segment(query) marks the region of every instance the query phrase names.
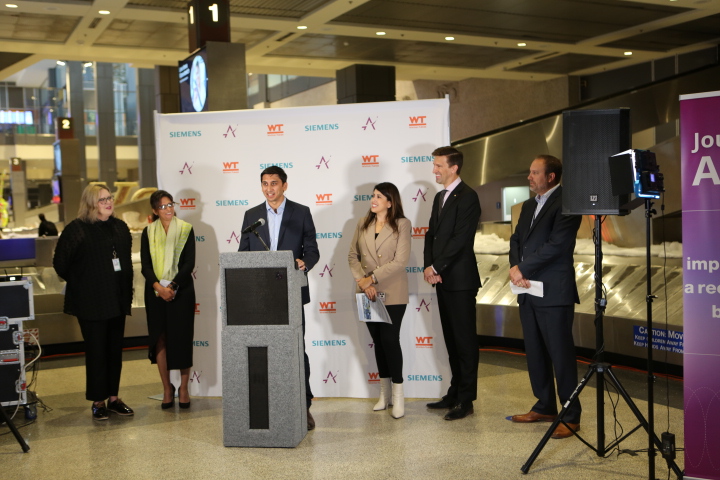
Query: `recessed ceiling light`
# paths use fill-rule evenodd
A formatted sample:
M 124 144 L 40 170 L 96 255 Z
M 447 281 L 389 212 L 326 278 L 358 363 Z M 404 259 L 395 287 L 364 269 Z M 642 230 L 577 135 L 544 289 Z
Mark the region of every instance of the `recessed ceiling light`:
M 111 12 L 108 10 L 99 10 L 98 13 L 102 15 L 109 15 Z
M 87 62 L 82 65 L 85 67 L 90 67 L 94 64 L 91 62 Z
M 627 51 L 623 53 L 625 54 L 624 55 L 626 56 L 630 56 L 634 53 L 630 51 Z
M 301 25 L 296 27 L 298 28 L 296 29 L 303 30 L 304 30 L 308 28 L 307 26 Z
M 65 64 L 65 62 L 63 61 L 58 60 L 57 62 L 56 60 L 57 65 L 62 66 L 66 65 Z
M 517 46 L 522 47 L 528 46 L 527 45 L 527 44 L 523 42 L 521 42 L 517 44 Z
M 14 4 L 6 4 L 4 5 L 8 8 L 18 8 L 18 5 Z
M 386 35 L 386 32 L 380 31 L 375 33 L 377 34 L 375 35 L 382 36 Z
M 451 41 L 455 40 L 455 37 L 450 36 L 446 36 L 444 40 Z

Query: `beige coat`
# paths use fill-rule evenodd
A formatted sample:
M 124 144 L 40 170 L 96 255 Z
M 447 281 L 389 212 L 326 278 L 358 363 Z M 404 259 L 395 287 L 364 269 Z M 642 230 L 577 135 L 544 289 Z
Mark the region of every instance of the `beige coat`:
M 406 269 L 411 249 L 411 221 L 405 218 L 398 219 L 398 232 L 393 232 L 389 224 L 385 224 L 376 240 L 375 235 L 375 222 L 371 223 L 366 230 L 361 230 L 365 219 L 363 217 L 358 223 L 351 243 L 348 258 L 350 268 L 355 281 L 371 273 L 375 274 L 378 284 L 374 286 L 378 292 L 385 292 L 385 305 L 408 304 L 408 281 Z M 357 294 L 362 291 L 358 287 Z

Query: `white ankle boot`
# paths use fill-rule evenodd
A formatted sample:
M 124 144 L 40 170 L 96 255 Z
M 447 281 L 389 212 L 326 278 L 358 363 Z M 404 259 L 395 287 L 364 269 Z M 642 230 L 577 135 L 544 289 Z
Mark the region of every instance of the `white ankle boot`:
M 393 404 L 391 400 L 391 378 L 380 378 L 380 394 L 379 399 L 373 409 L 375 411 L 385 410 L 388 406 Z
M 393 406 L 391 416 L 394 418 L 398 419 L 404 416 L 404 393 L 403 384 L 392 383 L 392 404 Z

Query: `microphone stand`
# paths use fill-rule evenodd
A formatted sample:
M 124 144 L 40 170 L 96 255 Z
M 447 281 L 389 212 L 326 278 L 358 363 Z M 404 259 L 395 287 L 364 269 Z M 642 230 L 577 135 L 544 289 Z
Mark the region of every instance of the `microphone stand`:
M 264 247 L 266 251 L 270 251 L 270 249 L 268 246 L 261 237 L 258 231 L 257 230 L 253 230 L 252 233 L 256 234 L 255 235 L 262 244 Z

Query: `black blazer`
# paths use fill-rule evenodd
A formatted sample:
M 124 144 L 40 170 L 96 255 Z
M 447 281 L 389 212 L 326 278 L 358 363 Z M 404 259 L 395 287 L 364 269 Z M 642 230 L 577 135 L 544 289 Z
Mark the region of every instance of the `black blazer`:
M 576 283 L 573 256 L 577 233 L 582 221 L 582 215 L 562 215 L 562 187 L 558 187 L 547 200 L 534 222 L 532 220 L 537 204 L 534 198 L 525 201 L 515 230 L 510 240 L 510 266 L 518 266 L 524 277 L 530 280 L 542 281 L 544 285 L 544 298 L 534 297 L 534 303 L 541 306 L 551 306 L 570 305 L 579 301 Z M 519 294 L 518 303 L 523 304 L 527 294 Z
M 280 228 L 278 242 L 278 250 L 291 250 L 295 259 L 303 259 L 308 271 L 312 269 L 319 260 L 320 256 L 316 238 L 316 231 L 309 207 L 287 200 Z M 250 209 L 245 212 L 242 228 L 243 230 L 260 218 L 266 221 L 265 225 L 258 227 L 257 231 L 265 243 L 270 246 L 269 226 L 267 220 L 266 201 Z M 266 249 L 253 233 L 242 234 L 238 251 L 263 251 Z M 302 300 L 305 305 L 310 302 L 309 289 L 306 285 L 302 290 Z
M 64 300 L 64 312 L 84 320 L 106 320 L 125 315 L 130 315 L 133 291 L 132 239 L 127 223 L 113 216 L 106 221 L 86 222 L 76 219 L 69 223 L 64 229 L 58 240 L 53 259 L 53 265 L 58 275 L 67 282 Z M 120 261 L 120 272 L 115 271 L 112 262 L 114 250 Z
M 477 290 L 481 285 L 477 264 L 474 252 L 474 241 L 481 213 L 481 209 L 477 193 L 462 181 L 451 193 L 438 216 L 438 211 L 441 201 L 439 192 L 435 197 L 433 204 L 429 227 L 425 237 L 424 254 L 424 269 L 432 265 L 437 273 L 442 277 L 442 284 L 445 290 Z

